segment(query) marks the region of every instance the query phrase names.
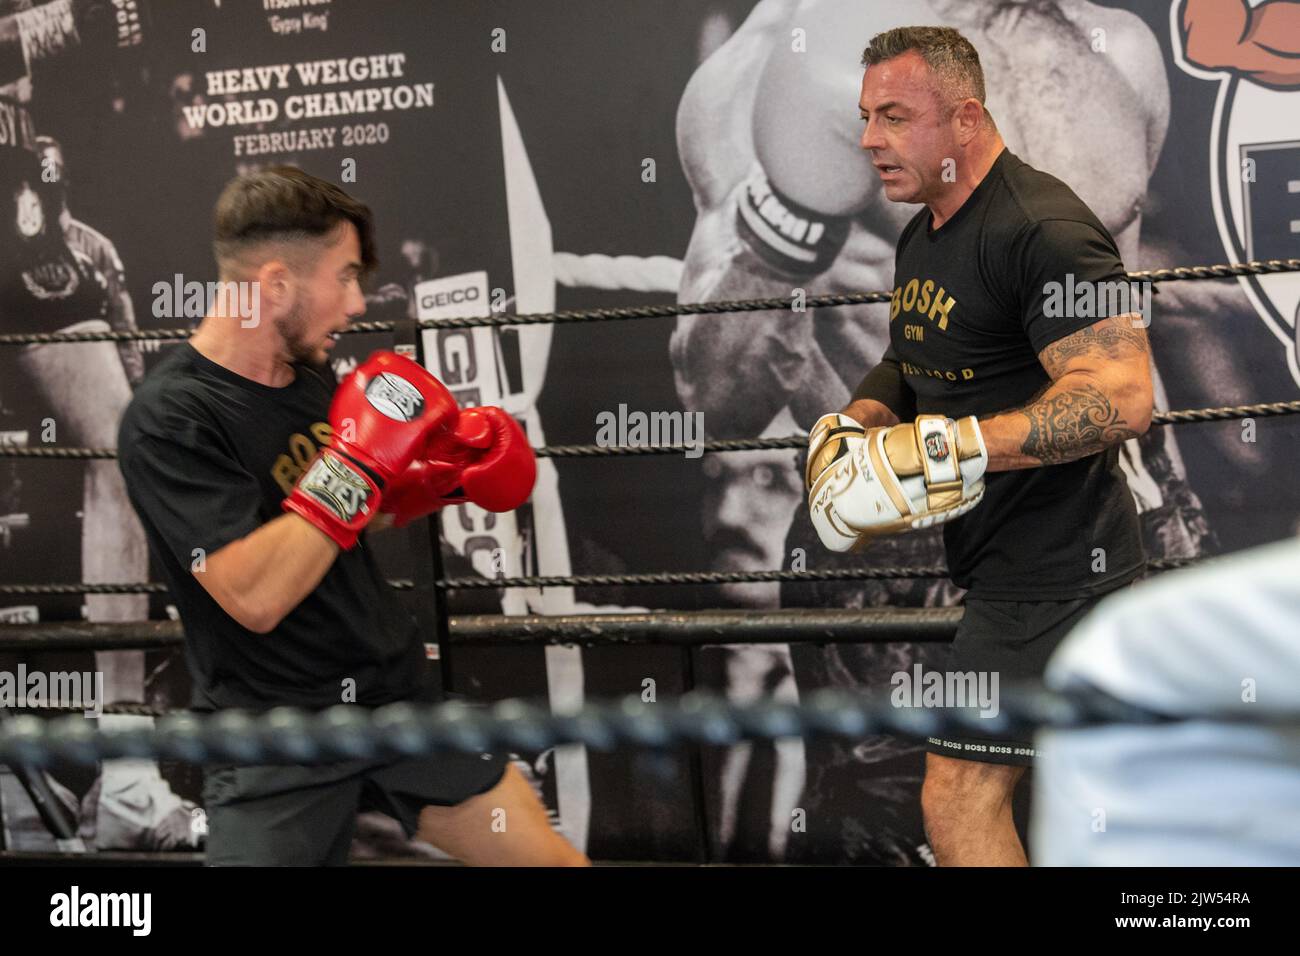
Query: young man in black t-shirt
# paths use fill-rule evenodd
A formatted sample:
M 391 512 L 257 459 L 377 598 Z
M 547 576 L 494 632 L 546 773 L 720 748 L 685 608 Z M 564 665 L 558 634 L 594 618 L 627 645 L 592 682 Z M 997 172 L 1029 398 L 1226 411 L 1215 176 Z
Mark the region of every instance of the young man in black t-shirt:
M 233 180 L 217 202 L 215 251 L 221 275 L 243 297 L 214 304 L 193 337 L 161 361 L 139 388 L 121 423 L 118 446 L 126 486 L 181 613 L 197 711 L 239 708 L 258 711 L 281 705 L 318 709 L 346 702 L 368 707 L 421 698 L 426 655 L 418 627 L 384 583 L 364 537 L 392 518 L 399 524 L 465 499 L 502 512 L 523 503 L 535 477 L 532 453 L 518 425 L 499 409 L 459 410 L 444 387 L 416 364 L 389 353 L 377 353 L 338 388 L 323 367 L 335 338 L 365 308 L 359 281 L 375 265 L 370 211 L 335 186 L 285 166 Z M 550 828 L 544 808 L 522 776 L 502 756 L 441 753 L 426 758 L 350 761 L 321 766 L 249 766 L 208 768 L 204 796 L 209 818 L 209 864 L 334 864 L 345 862 L 358 809 L 377 809 L 397 818 L 406 831 L 471 864 L 582 865 L 586 858 Z
M 1023 163 L 1007 150 L 985 105 L 983 76 L 975 49 L 955 29 L 918 27 L 892 30 L 874 37 L 863 56 L 862 139 L 889 201 L 925 204 L 898 240 L 888 348 L 862 381 L 847 409 L 823 417 L 812 430 L 807 474 L 813 522 L 827 546 L 840 551 L 863 546 L 874 536 L 942 524 L 951 579 L 969 592 L 941 686 L 944 706 L 974 705 L 995 714 L 997 689 L 1015 681 L 1040 678 L 1051 651 L 1102 596 L 1133 581 L 1145 568 L 1138 519 L 1118 458 L 1119 444 L 1146 431 L 1153 411 L 1145 315 L 1138 316 L 1113 238 L 1066 184 Z M 1025 865 L 1026 857 L 1012 821 L 1010 797 L 1035 753 L 1029 737 L 940 735 L 929 739 L 922 805 L 928 838 L 942 865 Z M 919 686 L 908 699 L 923 700 Z

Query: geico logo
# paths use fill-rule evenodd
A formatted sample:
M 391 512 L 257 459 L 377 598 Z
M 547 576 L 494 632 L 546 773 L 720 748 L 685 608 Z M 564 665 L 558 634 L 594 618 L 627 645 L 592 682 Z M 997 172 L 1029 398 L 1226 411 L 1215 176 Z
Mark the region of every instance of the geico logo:
M 475 287 L 468 287 L 464 289 L 459 289 L 433 294 L 426 294 L 420 298 L 420 305 L 425 308 L 439 307 L 478 300 L 480 296 L 480 290 Z

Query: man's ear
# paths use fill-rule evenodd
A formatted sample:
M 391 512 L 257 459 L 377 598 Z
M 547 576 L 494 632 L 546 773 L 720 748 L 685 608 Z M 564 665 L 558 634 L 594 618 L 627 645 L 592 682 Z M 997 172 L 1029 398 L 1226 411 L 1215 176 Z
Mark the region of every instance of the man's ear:
M 272 259 L 265 262 L 258 270 L 255 281 L 259 282 L 259 295 L 263 308 L 268 309 L 277 314 L 286 312 L 292 309 L 297 293 L 296 277 L 283 260 Z
M 959 142 L 964 146 L 970 142 L 978 133 L 984 123 L 984 109 L 977 99 L 967 98 L 958 107 L 954 115 Z

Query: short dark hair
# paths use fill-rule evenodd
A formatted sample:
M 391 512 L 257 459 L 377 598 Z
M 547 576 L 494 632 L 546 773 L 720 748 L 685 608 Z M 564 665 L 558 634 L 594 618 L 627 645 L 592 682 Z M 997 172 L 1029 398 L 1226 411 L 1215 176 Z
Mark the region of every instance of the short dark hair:
M 282 243 L 326 242 L 342 223 L 349 222 L 356 228 L 359 240 L 363 276 L 377 269 L 372 212 L 368 207 L 333 184 L 313 176 L 296 167 L 281 165 L 238 177 L 226 185 L 216 203 L 214 214 L 215 236 L 213 245 L 215 257 L 223 274 L 239 266 L 254 248 L 269 242 Z M 295 268 L 306 268 L 306 258 L 293 257 Z
M 868 67 L 896 57 L 913 50 L 918 52 L 938 79 L 941 91 L 950 105 L 968 98 L 974 98 L 984 105 L 986 95 L 984 76 L 978 53 L 972 44 L 957 30 L 949 27 L 911 26 L 897 28 L 875 35 L 863 52 L 862 65 Z

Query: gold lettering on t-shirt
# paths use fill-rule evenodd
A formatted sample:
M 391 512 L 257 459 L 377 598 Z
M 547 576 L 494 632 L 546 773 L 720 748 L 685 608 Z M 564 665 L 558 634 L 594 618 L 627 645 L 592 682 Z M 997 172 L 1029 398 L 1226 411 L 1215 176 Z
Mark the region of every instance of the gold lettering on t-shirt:
M 936 314 L 942 316 L 938 321 L 939 328 L 946 331 L 950 311 L 955 304 L 955 299 L 950 295 L 944 300 L 944 288 L 940 287 L 934 301 L 933 306 L 929 309 L 928 317 L 931 321 L 935 320 Z
M 891 296 L 890 322 L 902 313 L 914 311 L 936 323 L 941 330 L 946 331 L 953 310 L 956 304 L 955 296 L 946 293 L 946 289 L 941 285 L 936 289 L 936 281 L 928 278 L 922 282 L 915 278 L 908 281 L 905 286 L 895 286 Z
M 315 457 L 317 449 L 316 444 L 308 436 L 297 433 L 290 435 L 289 443 L 290 453 L 296 466 L 301 470 L 305 469 Z
M 919 283 L 917 279 L 911 279 L 903 290 L 902 307 L 904 311 L 911 311 L 915 304 L 917 296 Z
M 968 367 L 956 370 L 950 369 L 936 369 L 919 366 L 906 362 L 902 362 L 901 367 L 905 375 L 923 377 L 936 378 L 951 382 L 972 380 L 975 376 L 974 370 Z
M 285 495 L 290 494 L 295 484 L 316 456 L 320 447 L 328 444 L 333 432 L 328 422 L 317 422 L 308 427 L 312 437 L 298 433 L 290 434 L 288 441 L 289 452 L 277 456 L 271 467 L 271 475 Z
M 930 307 L 931 298 L 935 284 L 933 280 L 926 279 L 921 288 L 920 298 L 917 304 L 917 311 L 920 313 L 926 313 Z
M 301 470 L 296 468 L 288 455 L 280 454 L 276 459 L 271 469 L 271 475 L 284 494 L 288 495 L 292 490 L 297 478 L 301 474 Z

